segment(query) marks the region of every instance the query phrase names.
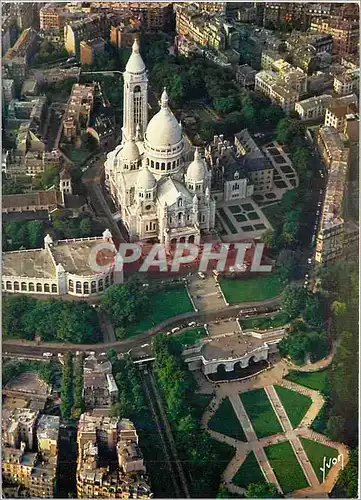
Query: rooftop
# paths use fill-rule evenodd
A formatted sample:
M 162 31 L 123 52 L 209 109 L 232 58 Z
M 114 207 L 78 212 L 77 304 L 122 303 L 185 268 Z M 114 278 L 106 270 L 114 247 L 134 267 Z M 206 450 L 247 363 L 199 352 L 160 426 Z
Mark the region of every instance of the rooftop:
M 43 278 L 51 279 L 52 280 L 56 278 L 55 268 L 50 255 L 48 251 L 44 249 L 38 249 L 34 250 L 26 250 L 10 252 L 4 252 L 2 255 L 2 267 L 3 277 L 9 276 Z
M 59 205 L 63 205 L 62 195 L 60 191 L 39 191 L 30 193 L 11 195 L 6 195 L 2 196 L 2 210 L 10 210 L 14 208 L 19 208 L 38 207 L 39 209 L 50 208 L 55 208 Z
M 56 416 L 48 415 L 44 415 L 41 416 L 37 425 L 37 436 L 41 438 L 48 438 L 57 440 L 58 439 L 60 424 L 60 417 Z
M 298 102 L 298 105 L 303 107 L 304 110 L 311 109 L 317 106 L 323 105 L 327 105 L 329 103 L 333 100 L 333 96 L 326 94 L 322 94 L 324 95 L 315 96 Z

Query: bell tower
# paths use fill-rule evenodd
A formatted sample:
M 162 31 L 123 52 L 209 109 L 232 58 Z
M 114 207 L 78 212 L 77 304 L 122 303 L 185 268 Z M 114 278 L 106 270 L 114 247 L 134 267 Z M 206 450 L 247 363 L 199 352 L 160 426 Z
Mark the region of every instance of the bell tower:
M 123 120 L 123 141 L 138 138 L 142 139 L 145 132 L 148 120 L 148 78 L 146 68 L 143 60 L 140 54 L 138 41 L 135 40 L 132 47 L 132 53 L 128 61 L 123 75 L 124 81 L 124 102 L 123 111 L 124 115 Z

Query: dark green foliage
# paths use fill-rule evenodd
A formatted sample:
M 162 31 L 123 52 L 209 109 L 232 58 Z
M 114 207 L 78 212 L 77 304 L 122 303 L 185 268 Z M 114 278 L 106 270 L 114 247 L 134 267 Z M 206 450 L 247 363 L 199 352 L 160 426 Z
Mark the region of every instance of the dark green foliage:
M 17 338 L 33 340 L 37 334 L 45 342 L 57 341 L 58 342 L 81 343 L 95 343 L 98 339 L 98 320 L 96 311 L 85 302 L 70 302 L 53 299 L 47 300 L 40 300 L 24 295 L 20 296 L 16 295 L 3 298 L 3 334 L 5 338 Z
M 229 399 L 225 397 L 222 401 L 216 412 L 209 421 L 208 425 L 211 430 L 221 433 L 236 439 L 242 441 L 246 442 L 247 440 L 242 427 L 240 423 L 238 418 L 235 413 L 232 405 Z
M 74 396 L 74 403 L 72 411 L 73 416 L 77 418 L 83 413 L 84 409 L 83 390 L 84 368 L 84 355 L 80 354 L 75 358 L 73 370 L 74 372 L 73 384 Z
M 47 63 L 60 59 L 68 57 L 68 53 L 66 49 L 62 48 L 58 49 L 52 43 L 45 39 L 40 45 L 39 50 L 32 59 L 32 63 L 36 65 Z
M 225 444 L 214 441 L 207 432 L 200 430 L 199 409 L 191 403 L 195 397 L 195 380 L 187 369 L 178 353 L 178 345 L 169 337 L 164 334 L 160 334 L 155 337 L 153 345 L 156 360 L 154 366 L 155 375 L 163 394 L 167 413 L 175 438 L 180 459 L 183 463 L 186 470 L 194 480 L 190 484 L 192 497 L 214 497 L 218 490 L 221 474 L 234 453 L 234 449 Z
M 11 179 L 7 180 L 3 174 L 2 179 L 2 194 L 4 195 L 23 194 L 25 190 L 25 187 L 21 184 Z
M 298 255 L 295 251 L 288 249 L 284 249 L 279 253 L 276 264 L 278 274 L 281 282 L 286 283 L 297 277 L 300 264 L 300 260 Z M 269 241 L 265 240 L 265 244 L 270 244 L 267 246 L 273 246 L 273 241 L 270 239 Z M 273 233 L 266 236 L 273 239 Z
M 243 488 L 247 488 L 256 483 L 259 485 L 265 485 L 266 483 L 264 476 L 257 461 L 256 457 L 253 451 L 250 451 L 245 460 L 240 467 L 237 472 L 232 479 L 232 483 L 238 486 Z
M 52 167 L 47 169 L 41 174 L 41 178 L 40 180 L 42 189 L 46 189 L 54 185 L 56 188 L 59 184 L 59 175 L 60 171 L 58 166 L 54 166 Z
M 280 342 L 278 346 L 281 355 L 290 357 L 295 364 L 304 364 L 306 355 L 309 354 L 311 362 L 315 362 L 327 356 L 329 352 L 330 348 L 328 340 L 324 331 L 316 331 L 308 327 L 302 322 L 298 322 L 293 324 L 289 332 Z
M 73 384 L 73 356 L 71 352 L 69 352 L 64 355 L 64 363 L 62 373 L 61 399 L 60 408 L 62 417 L 65 419 L 70 419 L 72 412 L 72 408 L 74 403 Z
M 92 233 L 92 224 L 91 220 L 88 216 L 84 216 L 68 219 L 60 214 L 53 217 L 52 228 L 51 232 L 56 239 L 78 238 L 83 237 L 89 237 Z
M 124 418 L 132 418 L 135 416 L 140 414 L 145 408 L 145 403 L 138 371 L 136 367 L 133 363 L 130 357 L 125 357 L 119 361 L 115 353 L 108 351 L 108 359 L 112 362 L 113 372 L 119 391 L 119 396 L 118 401 L 112 408 L 112 414 Z
M 358 492 L 358 448 L 354 448 L 351 452 L 349 461 L 344 470 L 340 472 L 339 478 L 337 483 L 346 493 L 348 498 L 357 498 Z
M 102 298 L 101 303 L 102 307 L 109 315 L 113 324 L 117 327 L 124 327 L 134 322 L 146 312 L 149 298 L 149 293 L 145 287 L 142 287 L 142 283 L 137 279 L 132 279 L 120 285 L 115 285 L 108 288 Z
M 307 294 L 306 290 L 302 287 L 295 284 L 290 284 L 285 287 L 283 291 L 281 296 L 281 300 L 282 310 L 291 317 L 294 318 L 298 317 L 304 309 L 306 301 Z
M 45 230 L 45 223 L 36 220 L 30 221 L 24 220 L 26 221 L 10 221 L 4 224 L 3 225 L 3 249 L 6 251 L 18 250 L 22 247 L 26 249 L 38 248 L 42 247 Z
M 254 483 L 249 485 L 247 489 L 247 498 L 260 498 L 262 499 L 267 498 L 281 498 L 282 496 L 278 491 L 274 484 L 261 482 L 259 483 Z

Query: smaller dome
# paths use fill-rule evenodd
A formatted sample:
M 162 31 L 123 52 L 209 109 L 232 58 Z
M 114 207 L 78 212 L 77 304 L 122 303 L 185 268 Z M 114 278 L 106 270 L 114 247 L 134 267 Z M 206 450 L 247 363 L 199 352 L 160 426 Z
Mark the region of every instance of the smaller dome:
M 126 65 L 125 69 L 127 73 L 131 73 L 136 74 L 144 72 L 146 68 L 143 60 L 139 52 L 139 45 L 137 39 L 135 39 L 132 48 L 132 53 Z
M 156 180 L 154 176 L 149 170 L 147 166 L 143 168 L 142 168 L 139 173 L 136 180 L 136 187 L 142 189 L 146 190 L 153 189 L 156 185 Z
M 125 142 L 122 150 L 122 157 L 124 160 L 131 161 L 137 161 L 140 157 L 140 153 L 137 145 L 134 140 L 130 140 Z
M 198 182 L 203 181 L 206 175 L 207 171 L 206 166 L 204 161 L 199 153 L 198 148 L 196 148 L 194 156 L 194 160 L 189 164 L 186 175 L 187 179 L 192 182 Z

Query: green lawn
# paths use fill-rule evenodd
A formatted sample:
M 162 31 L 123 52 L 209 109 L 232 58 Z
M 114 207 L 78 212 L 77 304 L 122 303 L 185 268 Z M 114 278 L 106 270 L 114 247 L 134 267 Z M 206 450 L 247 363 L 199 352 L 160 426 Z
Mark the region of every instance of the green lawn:
M 337 458 L 339 454 L 337 449 L 330 447 L 314 441 L 310 440 L 306 438 L 300 437 L 300 440 L 316 474 L 321 484 L 323 480 L 323 473 L 319 468 L 325 468 L 325 479 L 329 471 L 331 470 L 332 466 L 329 467 L 324 467 L 324 462 L 324 458 L 327 464 L 331 465 L 330 463 L 330 459 Z
M 324 369 L 316 372 L 302 372 L 295 370 L 290 371 L 286 377 L 286 379 L 312 389 L 320 391 L 324 391 L 326 387 L 327 381 L 328 369 Z
M 243 329 L 251 329 L 253 328 L 262 330 L 267 329 L 271 327 L 278 327 L 282 326 L 286 324 L 290 321 L 290 317 L 283 312 L 277 312 L 274 316 L 270 316 L 259 318 L 255 317 L 254 319 L 253 317 L 242 319 L 241 317 L 241 325 Z
M 306 478 L 289 442 L 284 442 L 269 446 L 264 449 L 284 494 L 286 494 L 299 489 L 305 488 L 309 486 Z
M 195 344 L 201 339 L 206 337 L 207 335 L 205 330 L 204 327 L 198 327 L 194 328 L 190 328 L 185 330 L 181 333 L 179 334 L 173 335 L 173 341 L 178 343 L 182 345 L 183 347 L 187 345 L 190 346 Z
M 273 273 L 267 273 L 269 274 L 247 279 L 242 278 L 228 279 L 219 277 L 219 282 L 226 299 L 230 304 L 235 303 L 254 301 L 260 301 L 274 297 L 280 294 L 282 290 L 282 286 L 278 278 L 277 274 Z
M 311 398 L 307 396 L 290 389 L 275 385 L 275 389 L 288 416 L 293 428 L 296 428 L 300 423 L 312 403 Z
M 194 310 L 191 302 L 188 296 L 186 289 L 184 287 L 180 288 L 171 288 L 166 290 L 158 291 L 151 296 L 150 300 L 149 309 L 150 313 L 132 325 L 126 328 L 127 336 L 131 336 L 149 329 L 157 325 L 163 321 L 174 316 L 184 313 L 191 312 Z
M 240 398 L 250 419 L 255 432 L 258 438 L 261 438 L 282 432 L 282 428 L 275 413 L 264 389 L 257 389 L 240 394 Z
M 246 442 L 247 440 L 241 425 L 235 413 L 232 405 L 229 399 L 225 398 L 221 403 L 216 412 L 212 417 L 209 422 L 208 426 L 210 429 L 222 434 L 229 436 L 238 440 Z
M 272 226 L 274 228 L 278 226 L 283 221 L 284 217 L 284 216 L 280 203 L 275 203 L 275 204 L 267 206 L 262 207 L 262 211 Z
M 249 484 L 256 483 L 267 483 L 253 451 L 250 451 L 245 460 L 240 467 L 237 472 L 232 479 L 232 483 L 238 486 L 243 488 L 247 488 Z

